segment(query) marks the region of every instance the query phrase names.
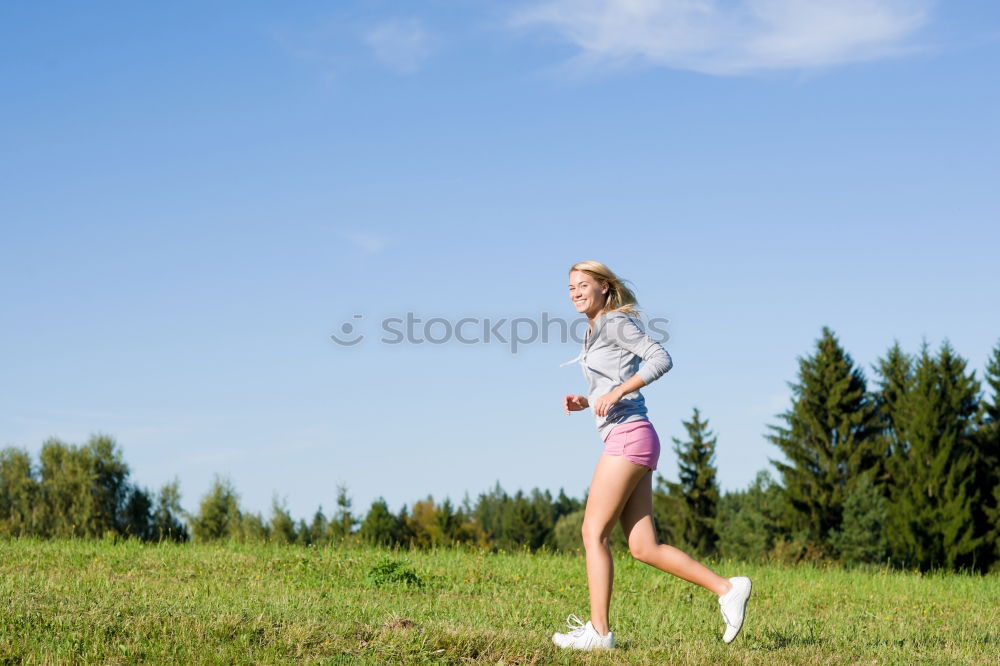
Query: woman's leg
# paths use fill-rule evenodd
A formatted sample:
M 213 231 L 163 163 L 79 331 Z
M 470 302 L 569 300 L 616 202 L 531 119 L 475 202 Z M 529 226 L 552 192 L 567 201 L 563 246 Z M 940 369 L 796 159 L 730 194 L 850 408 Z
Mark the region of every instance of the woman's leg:
M 652 481 L 653 471 L 647 468 L 640 468 L 646 470 L 646 474 L 642 477 L 627 501 L 621 513 L 621 524 L 628 541 L 630 551 L 635 558 L 656 568 L 701 586 L 719 595 L 725 594 L 733 586 L 730 582 L 675 547 L 657 542 L 652 517 Z
M 609 544 L 610 534 L 630 495 L 648 468 L 633 463 L 623 456 L 602 455 L 597 464 L 589 491 L 582 530 L 582 534 L 585 550 L 591 609 L 591 621 L 595 629 L 604 636 L 609 632 L 608 618 L 613 575 L 613 565 Z

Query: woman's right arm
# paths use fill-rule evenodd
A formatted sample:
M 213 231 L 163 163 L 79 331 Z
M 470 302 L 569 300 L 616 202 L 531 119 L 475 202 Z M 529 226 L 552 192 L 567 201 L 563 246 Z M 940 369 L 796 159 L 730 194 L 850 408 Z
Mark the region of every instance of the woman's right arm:
M 589 402 L 587 397 L 578 395 L 567 395 L 564 399 L 564 409 L 567 415 L 572 411 L 579 411 L 589 408 Z

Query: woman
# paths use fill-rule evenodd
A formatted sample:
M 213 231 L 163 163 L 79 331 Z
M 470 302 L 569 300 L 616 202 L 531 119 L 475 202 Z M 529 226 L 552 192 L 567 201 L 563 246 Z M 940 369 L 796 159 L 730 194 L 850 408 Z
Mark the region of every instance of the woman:
M 579 356 L 563 365 L 580 362 L 589 387 L 588 396 L 569 395 L 564 398 L 565 413 L 591 408 L 604 446 L 590 485 L 582 530 L 590 595 L 591 619 L 585 624 L 573 614 L 567 619 L 571 632 L 553 634 L 553 642 L 560 647 L 583 649 L 614 648 L 614 634 L 609 629 L 608 618 L 614 571 L 608 539 L 619 518 L 632 555 L 640 561 L 717 593 L 726 625 L 723 640 L 729 644 L 740 631 L 752 582 L 746 577 L 723 578 L 675 547 L 657 543 L 652 518 L 652 477 L 660 452 L 659 438 L 649 419 L 640 389 L 671 369 L 673 360 L 658 342 L 645 335 L 639 323 L 636 297 L 608 267 L 596 261 L 583 261 L 570 268 L 569 295 L 578 312 L 587 315 L 590 325 Z

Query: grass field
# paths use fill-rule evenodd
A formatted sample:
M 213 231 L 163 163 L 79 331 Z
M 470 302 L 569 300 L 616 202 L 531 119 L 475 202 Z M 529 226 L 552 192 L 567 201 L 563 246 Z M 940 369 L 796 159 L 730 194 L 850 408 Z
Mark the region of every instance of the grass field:
M 271 545 L 145 545 L 133 542 L 0 540 L 0 662 L 390 663 L 619 664 L 831 664 L 1000 663 L 1000 577 L 843 570 L 838 568 L 758 566 L 712 563 L 721 574 L 752 576 L 755 586 L 742 634 L 731 646 L 721 643 L 722 622 L 714 595 L 618 554 L 611 622 L 620 646 L 609 653 L 562 652 L 549 643 L 552 631 L 565 631 L 565 618 L 570 612 L 588 618 L 583 555 L 473 552 L 465 550 L 398 552 L 358 547 L 320 549 Z

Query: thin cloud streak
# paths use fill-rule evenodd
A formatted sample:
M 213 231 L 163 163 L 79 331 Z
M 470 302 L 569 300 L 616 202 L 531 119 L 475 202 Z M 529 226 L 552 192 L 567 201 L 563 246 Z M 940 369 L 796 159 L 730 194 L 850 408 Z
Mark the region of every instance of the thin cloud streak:
M 737 75 L 761 70 L 814 68 L 899 55 L 916 49 L 908 40 L 929 21 L 932 0 L 840 0 L 823 3 L 813 0 L 599 0 L 545 0 L 522 8 L 511 17 L 512 27 L 550 29 L 580 49 L 576 64 L 588 66 L 642 62 L 663 67 L 720 75 Z
M 377 60 L 397 72 L 403 74 L 409 74 L 418 70 L 431 52 L 430 37 L 420 22 L 415 19 L 394 19 L 380 24 L 365 33 L 364 42 L 371 49 Z
M 347 240 L 357 247 L 367 252 L 372 254 L 380 252 L 395 241 L 395 237 L 360 232 L 346 231 L 342 230 L 337 232 L 341 237 Z

